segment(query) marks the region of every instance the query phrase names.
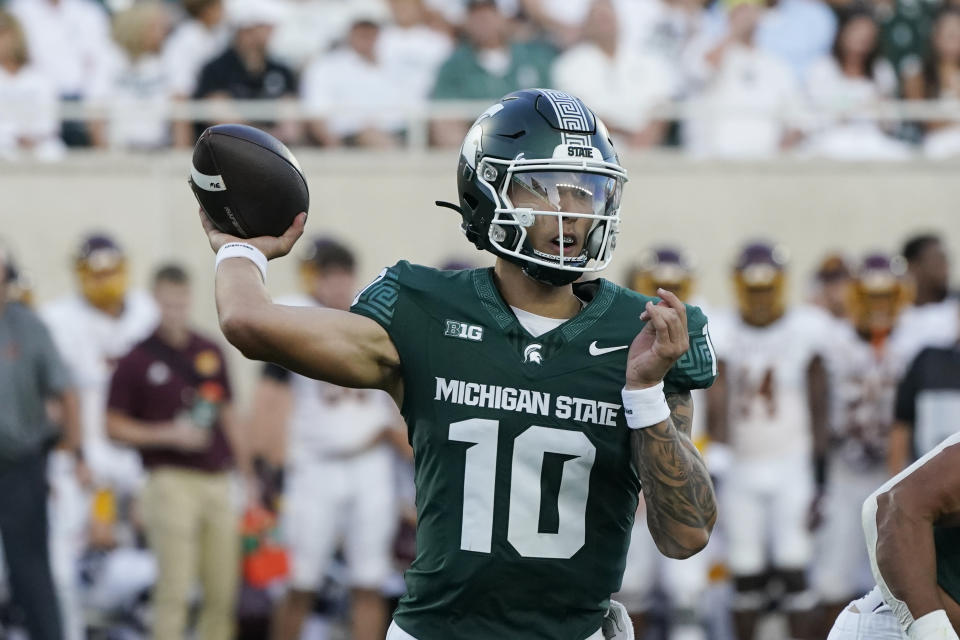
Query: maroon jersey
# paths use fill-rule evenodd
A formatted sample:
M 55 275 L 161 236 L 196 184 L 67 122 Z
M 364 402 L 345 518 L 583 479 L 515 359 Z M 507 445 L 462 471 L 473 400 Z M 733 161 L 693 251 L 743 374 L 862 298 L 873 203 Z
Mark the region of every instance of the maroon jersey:
M 131 352 L 119 361 L 111 380 L 108 408 L 145 423 L 164 429 L 178 416 L 185 413 L 210 419 L 209 424 L 197 426 L 212 430 L 209 446 L 204 451 L 187 453 L 174 449 L 151 448 L 140 450 L 144 465 L 148 469 L 162 466 L 172 466 L 207 471 L 222 471 L 231 467 L 233 460 L 231 449 L 223 431 L 218 407 L 232 398 L 223 354 L 215 343 L 195 333 L 191 334 L 188 344 L 180 349 L 170 346 L 155 334 L 133 348 Z

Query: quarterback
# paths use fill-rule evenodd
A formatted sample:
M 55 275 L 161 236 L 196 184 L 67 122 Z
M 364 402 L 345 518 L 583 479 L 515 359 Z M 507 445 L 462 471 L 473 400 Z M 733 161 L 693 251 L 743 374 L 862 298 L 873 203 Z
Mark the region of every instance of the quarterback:
M 201 216 L 217 258 L 216 295 L 220 323 L 226 337 L 248 357 L 276 362 L 293 371 L 341 386 L 384 389 L 402 409 L 414 451 L 418 518 L 417 557 L 406 575 L 407 590 L 388 633 L 389 640 L 574 640 L 633 637 L 622 608 L 611 607 L 609 596 L 619 588 L 641 485 L 646 498 L 648 526 L 661 553 L 687 558 L 705 546 L 717 516 L 709 474 L 689 437 L 692 409 L 689 390 L 710 385 L 717 373 L 704 315 L 663 289 L 659 299 L 641 296 L 602 279 L 574 282 L 609 265 L 618 231 L 621 193 L 626 178 L 604 124 L 576 97 L 550 90 L 525 90 L 509 94 L 479 117 L 463 141 L 458 173 L 459 211 L 468 240 L 498 257 L 493 269 L 439 271 L 402 262 L 385 270 L 357 296 L 350 313 L 329 309 L 288 307 L 272 304 L 263 283 L 266 259 L 286 255 L 303 231 L 303 214 L 283 236 L 254 238 L 246 243 L 217 231 Z

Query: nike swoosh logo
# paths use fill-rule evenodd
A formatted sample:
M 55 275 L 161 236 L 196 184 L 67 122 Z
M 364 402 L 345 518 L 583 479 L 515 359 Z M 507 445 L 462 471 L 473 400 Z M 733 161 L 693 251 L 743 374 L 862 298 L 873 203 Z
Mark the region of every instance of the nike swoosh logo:
M 601 348 L 597 346 L 597 341 L 593 341 L 589 346 L 589 352 L 591 356 L 598 356 L 628 348 L 630 345 L 624 345 L 611 347 Z

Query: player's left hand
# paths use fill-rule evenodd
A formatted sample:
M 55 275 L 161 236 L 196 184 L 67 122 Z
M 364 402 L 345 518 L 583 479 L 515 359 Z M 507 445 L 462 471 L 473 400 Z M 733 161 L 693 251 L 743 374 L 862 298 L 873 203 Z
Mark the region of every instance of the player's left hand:
M 662 300 L 655 305 L 652 301 L 648 302 L 645 310 L 639 318 L 647 323 L 633 341 L 629 349 L 626 368 L 626 389 L 638 389 L 654 386 L 661 382 L 666 374 L 676 361 L 687 351 L 689 344 L 686 311 L 685 305 L 672 292 L 659 288 L 657 292 Z

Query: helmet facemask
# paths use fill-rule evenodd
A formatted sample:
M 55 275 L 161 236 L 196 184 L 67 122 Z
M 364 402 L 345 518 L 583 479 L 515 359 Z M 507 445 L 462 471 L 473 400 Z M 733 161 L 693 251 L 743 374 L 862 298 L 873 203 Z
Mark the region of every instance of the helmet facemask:
M 489 243 L 496 253 L 520 265 L 529 276 L 539 281 L 556 286 L 571 283 L 586 273 L 599 271 L 607 267 L 611 259 L 619 230 L 619 211 L 623 184 L 626 180 L 626 173 L 619 165 L 601 161 L 556 159 L 528 160 L 521 158 L 510 161 L 487 157 L 480 162 L 476 179 L 489 193 L 496 205 L 488 234 Z M 556 221 L 556 238 L 560 240 L 555 249 L 534 247 L 528 230 L 543 223 L 545 217 Z M 585 233 L 573 231 L 580 249 L 572 256 L 563 239 L 571 235 L 570 223 L 585 219 L 592 221 Z

